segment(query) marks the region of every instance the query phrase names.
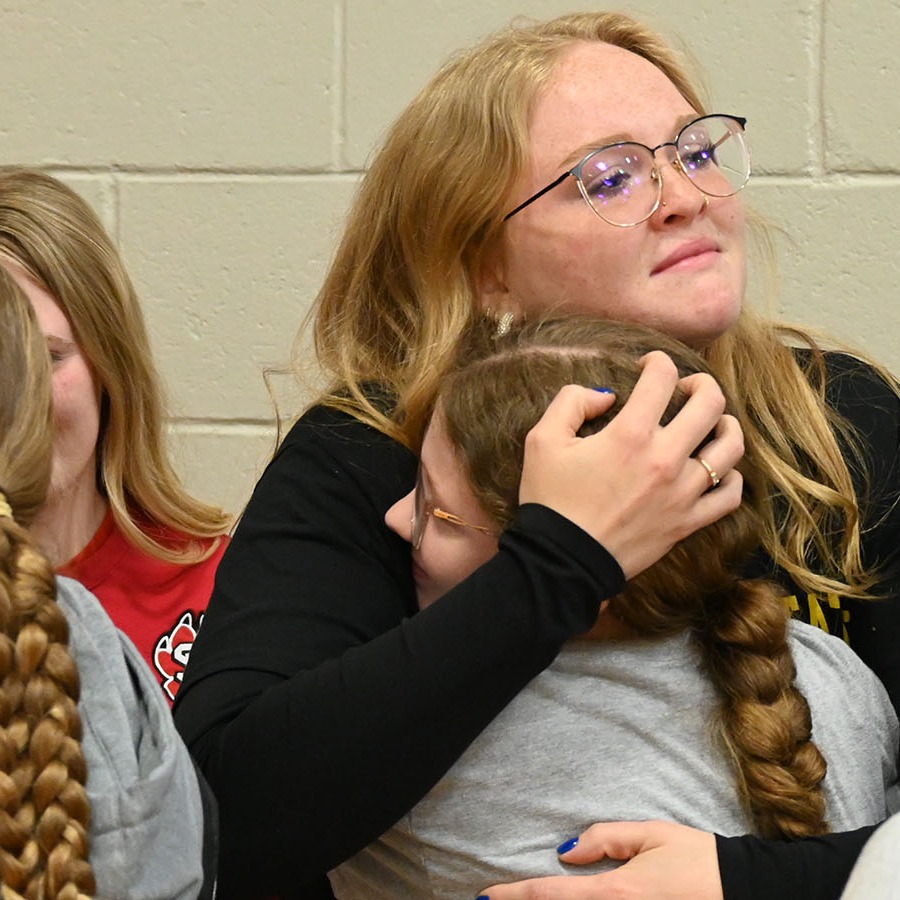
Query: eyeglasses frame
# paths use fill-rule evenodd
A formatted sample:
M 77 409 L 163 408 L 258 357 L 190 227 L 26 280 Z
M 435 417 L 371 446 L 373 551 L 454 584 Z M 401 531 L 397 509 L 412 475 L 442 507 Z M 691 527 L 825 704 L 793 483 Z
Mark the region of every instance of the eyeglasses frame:
M 424 500 L 424 487 L 420 464 L 417 471 L 414 493 L 413 513 L 411 517 L 411 523 L 410 542 L 414 550 L 419 550 L 421 546 L 428 521 L 432 516 L 460 527 L 468 527 L 489 535 L 496 535 L 495 531 L 485 526 L 468 522 L 455 514 L 444 510 Z M 419 502 L 420 495 L 423 499 L 421 509 Z
M 685 171 L 677 150 L 680 137 L 688 129 L 707 118 L 727 118 L 738 122 L 743 133 L 748 120 L 744 117 L 728 114 L 713 113 L 698 117 L 685 124 L 678 132 L 673 141 L 664 142 L 652 148 L 637 141 L 621 141 L 599 147 L 592 150 L 572 168 L 564 172 L 553 181 L 527 199 L 503 217 L 505 222 L 541 197 L 561 184 L 570 176 L 575 177 L 580 193 L 589 207 L 601 220 L 613 226 L 622 228 L 633 227 L 649 219 L 659 208 L 662 196 L 662 176 L 659 168 L 654 167 L 653 177 L 658 180 L 657 197 L 652 209 L 643 217 L 635 222 L 625 224 L 613 222 L 603 216 L 590 200 L 586 193 L 581 174 L 584 165 L 597 154 L 621 145 L 636 145 L 648 151 L 655 158 L 657 151 L 666 147 L 673 147 L 675 151 L 673 164 L 697 190 L 706 196 L 723 197 L 733 196 L 745 187 L 749 179 L 749 148 L 747 148 L 748 162 L 748 174 L 742 185 L 729 194 L 719 195 L 710 194 L 699 186 Z

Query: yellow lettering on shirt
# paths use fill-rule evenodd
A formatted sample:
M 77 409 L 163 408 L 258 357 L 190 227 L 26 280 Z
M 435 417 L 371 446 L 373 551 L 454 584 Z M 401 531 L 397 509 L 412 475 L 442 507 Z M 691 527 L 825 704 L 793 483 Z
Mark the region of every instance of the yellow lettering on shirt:
M 850 616 L 849 611 L 842 608 L 840 595 L 832 593 L 822 596 L 809 592 L 806 596 L 806 605 L 809 615 L 809 623 L 827 633 L 832 633 L 832 629 L 829 625 L 829 620 L 822 607 L 822 603 L 826 604 L 829 609 L 838 611 L 842 639 L 849 644 L 849 637 L 846 626 Z M 782 598 L 786 608 L 791 616 L 797 616 L 801 610 L 799 599 L 795 594 Z M 832 626 L 836 624 L 834 615 L 831 619 Z

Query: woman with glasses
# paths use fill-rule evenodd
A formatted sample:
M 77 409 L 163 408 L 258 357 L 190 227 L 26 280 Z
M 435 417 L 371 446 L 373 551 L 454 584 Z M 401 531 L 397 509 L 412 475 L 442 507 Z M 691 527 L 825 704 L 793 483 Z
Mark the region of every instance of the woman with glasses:
M 316 349 L 332 387 L 296 425 L 259 483 L 224 562 L 175 715 L 219 797 L 222 815 L 221 896 L 296 895 L 298 886 L 365 847 L 411 809 L 523 686 L 548 665 L 565 641 L 591 628 L 600 605 L 681 539 L 740 505 L 741 475 L 733 469 L 745 444 L 761 462 L 761 544 L 746 573 L 775 576 L 798 614 L 843 636 L 884 681 L 895 702 L 900 695 L 896 475 L 898 404 L 893 388 L 866 363 L 820 351 L 811 336 L 758 317 L 745 304 L 749 221 L 738 192 L 750 173 L 743 121 L 735 114 L 707 110 L 677 57 L 660 37 L 626 16 L 599 12 L 509 29 L 449 62 L 398 118 L 363 180 L 315 311 Z M 485 315 L 502 331 L 513 321 L 552 313 L 587 313 L 650 325 L 699 349 L 738 406 L 731 417 L 709 375 L 692 382 L 689 402 L 665 428 L 658 421 L 679 379 L 672 363 L 654 355 L 618 420 L 630 423 L 589 443 L 574 439 L 579 425 L 609 408 L 610 394 L 563 392 L 526 443 L 518 516 L 501 536 L 499 553 L 436 604 L 416 615 L 407 548 L 382 528 L 381 516 L 415 481 L 415 458 L 430 405 L 461 336 Z M 599 847 L 637 858 L 615 873 L 620 890 L 662 897 L 830 896 L 845 877 L 865 836 L 852 834 L 813 844 L 763 846 L 754 838 L 726 839 L 671 825 L 622 829 L 628 841 Z M 592 890 L 589 876 L 551 885 L 561 898 Z M 533 884 L 498 889 L 497 897 L 529 897 Z M 587 837 L 566 859 L 583 861 L 593 845 Z
M 471 745 L 431 792 L 389 831 L 330 874 L 338 899 L 473 897 L 484 885 L 547 872 L 546 847 L 558 842 L 560 828 L 579 829 L 592 820 L 667 818 L 724 833 L 789 838 L 877 823 L 900 801 L 897 783 L 898 725 L 885 689 L 846 644 L 805 623 L 790 624 L 778 584 L 740 576 L 758 534 L 757 462 L 750 452 L 741 462 L 746 498 L 736 511 L 689 536 L 653 566 L 636 576 L 602 609 L 591 632 L 565 645 L 549 668 L 536 677 Z M 636 325 L 570 316 L 525 325 L 498 339 L 486 328 L 473 330 L 442 384 L 423 441 L 415 488 L 386 512 L 386 524 L 411 545 L 419 607 L 425 608 L 498 552 L 498 537 L 517 514 L 523 441 L 558 391 L 567 386 L 602 384 L 616 388 L 616 405 L 578 432 L 589 441 L 604 428 L 612 428 L 641 371 L 640 358 L 664 350 L 685 377 L 707 370 L 701 356 L 662 334 Z M 685 398 L 678 390 L 660 418 L 666 425 Z

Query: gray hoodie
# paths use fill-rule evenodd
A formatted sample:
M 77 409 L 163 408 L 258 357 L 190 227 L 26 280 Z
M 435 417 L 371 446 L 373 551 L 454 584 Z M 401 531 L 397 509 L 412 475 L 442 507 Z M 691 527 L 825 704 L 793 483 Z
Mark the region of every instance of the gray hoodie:
M 196 900 L 203 884 L 204 817 L 200 788 L 190 756 L 175 730 L 171 713 L 149 669 L 132 643 L 115 627 L 96 598 L 79 583 L 63 577 L 57 579 L 57 599 L 70 625 L 70 649 L 79 668 L 81 687 L 80 711 L 83 725 L 82 745 L 88 768 L 87 790 L 92 807 L 90 830 L 90 859 L 97 878 L 97 900 Z
M 841 900 L 900 900 L 900 855 L 897 850 L 900 845 L 900 813 L 896 813 L 883 824 L 879 828 L 867 842 L 852 872 L 844 892 L 841 896 Z

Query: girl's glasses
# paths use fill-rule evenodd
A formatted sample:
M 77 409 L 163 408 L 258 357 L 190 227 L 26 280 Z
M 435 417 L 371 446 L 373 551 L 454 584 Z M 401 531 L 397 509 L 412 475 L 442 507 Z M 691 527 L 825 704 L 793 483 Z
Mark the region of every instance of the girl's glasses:
M 469 527 L 486 534 L 496 534 L 493 530 L 487 527 L 468 522 L 456 515 L 434 506 L 426 500 L 421 466 L 418 468 L 414 493 L 414 501 L 413 514 L 411 522 L 411 542 L 414 550 L 420 549 L 426 526 L 431 516 L 461 527 Z

